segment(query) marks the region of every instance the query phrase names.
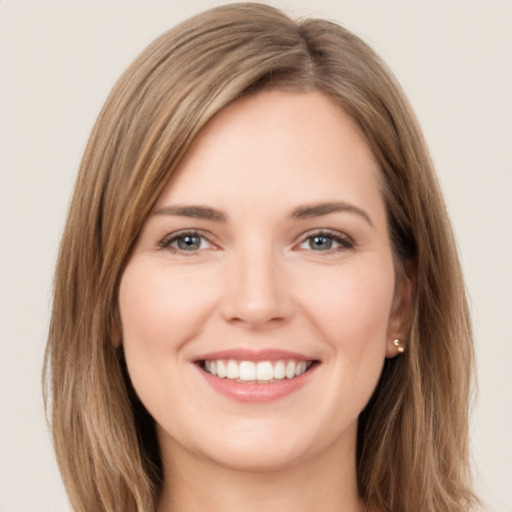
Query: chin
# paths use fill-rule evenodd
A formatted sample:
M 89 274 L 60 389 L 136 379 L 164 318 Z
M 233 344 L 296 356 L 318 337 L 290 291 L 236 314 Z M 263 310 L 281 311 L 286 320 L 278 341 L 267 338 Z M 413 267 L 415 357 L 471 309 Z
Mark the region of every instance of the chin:
M 221 452 L 210 453 L 210 461 L 231 471 L 258 473 L 269 473 L 289 469 L 299 465 L 309 458 L 304 446 L 297 446 L 290 444 L 285 446 L 281 445 L 277 445 L 268 441 L 259 445 L 255 445 L 249 442 L 244 443 L 242 441 L 235 444 L 231 444 L 228 449 Z
M 226 428 L 208 429 L 208 433 L 199 438 L 193 434 L 195 438 L 183 439 L 178 448 L 174 441 L 171 450 L 184 449 L 196 459 L 233 471 L 259 473 L 269 473 L 298 468 L 304 463 L 323 459 L 335 451 L 340 454 L 339 450 L 332 450 L 335 446 L 340 447 L 346 456 L 353 455 L 357 429 L 357 421 L 345 428 L 335 428 L 319 428 L 307 414 L 299 425 L 296 420 L 292 421 L 274 420 L 239 418 Z

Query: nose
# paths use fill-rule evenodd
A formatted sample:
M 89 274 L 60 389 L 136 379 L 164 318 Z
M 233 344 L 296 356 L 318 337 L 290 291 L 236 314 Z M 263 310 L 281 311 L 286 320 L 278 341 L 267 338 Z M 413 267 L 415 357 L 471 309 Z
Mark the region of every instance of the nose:
M 293 304 L 290 287 L 283 267 L 270 249 L 265 251 L 248 251 L 244 254 L 234 256 L 229 263 L 227 270 L 229 275 L 223 301 L 222 311 L 225 320 L 248 329 L 266 328 L 282 324 L 292 317 L 293 311 Z

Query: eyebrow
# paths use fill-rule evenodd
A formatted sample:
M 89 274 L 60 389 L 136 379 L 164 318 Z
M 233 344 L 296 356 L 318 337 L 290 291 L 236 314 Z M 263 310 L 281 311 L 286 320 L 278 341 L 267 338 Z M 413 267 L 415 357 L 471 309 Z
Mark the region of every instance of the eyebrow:
M 364 219 L 369 225 L 373 227 L 373 224 L 371 219 L 367 212 L 356 206 L 345 202 L 328 202 L 324 203 L 316 203 L 295 208 L 290 215 L 291 218 L 302 219 L 316 217 L 326 215 L 333 213 L 344 212 L 352 213 L 358 215 Z
M 152 215 L 166 215 L 179 216 L 202 219 L 220 222 L 227 222 L 227 216 L 222 212 L 212 208 L 199 205 L 192 205 L 188 206 L 182 205 L 177 205 L 175 206 L 166 206 L 155 209 L 152 213 Z
M 343 202 L 327 202 L 323 203 L 317 203 L 300 206 L 291 211 L 290 218 L 295 219 L 303 219 L 323 216 L 333 213 L 346 212 L 358 215 L 364 219 L 369 225 L 373 227 L 372 221 L 370 217 L 365 211 L 358 207 L 349 203 Z M 200 205 L 177 205 L 173 206 L 166 206 L 155 209 L 151 215 L 165 215 L 178 216 L 208 220 L 219 222 L 226 222 L 228 218 L 226 214 L 219 210 L 213 208 Z

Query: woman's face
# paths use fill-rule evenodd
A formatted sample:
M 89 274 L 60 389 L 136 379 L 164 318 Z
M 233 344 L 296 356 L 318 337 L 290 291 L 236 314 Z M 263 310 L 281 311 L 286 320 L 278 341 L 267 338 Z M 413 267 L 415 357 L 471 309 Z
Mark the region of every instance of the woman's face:
M 267 91 L 239 100 L 216 116 L 203 130 L 163 192 L 144 226 L 121 281 L 119 296 L 123 343 L 129 373 L 137 394 L 155 420 L 164 458 L 184 454 L 238 469 L 277 469 L 329 453 L 353 459 L 358 416 L 376 387 L 385 357 L 396 355 L 392 340 L 404 334 L 403 311 L 408 305 L 403 285 L 396 285 L 384 203 L 378 184 L 379 168 L 361 134 L 341 108 L 319 92 L 298 93 Z

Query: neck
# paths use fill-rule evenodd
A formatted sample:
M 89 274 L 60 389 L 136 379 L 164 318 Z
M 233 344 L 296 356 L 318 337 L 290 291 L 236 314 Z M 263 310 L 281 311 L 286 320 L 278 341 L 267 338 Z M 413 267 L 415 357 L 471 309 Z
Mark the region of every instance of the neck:
M 354 442 L 350 449 L 343 452 L 338 447 L 332 446 L 319 455 L 283 468 L 264 471 L 242 471 L 217 464 L 209 460 L 202 459 L 175 446 L 172 449 L 172 457 L 166 458 L 164 453 L 164 482 L 157 512 L 238 512 L 242 510 L 246 512 L 260 511 L 275 512 L 286 510 L 297 512 L 311 512 L 321 510 L 325 512 L 364 512 L 365 508 L 358 496 L 356 474 Z

